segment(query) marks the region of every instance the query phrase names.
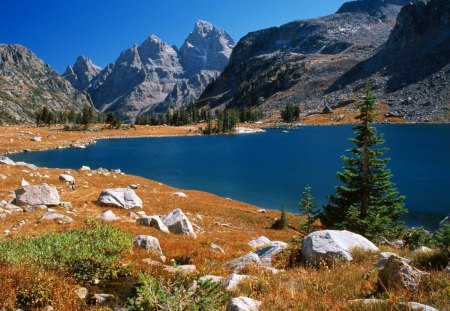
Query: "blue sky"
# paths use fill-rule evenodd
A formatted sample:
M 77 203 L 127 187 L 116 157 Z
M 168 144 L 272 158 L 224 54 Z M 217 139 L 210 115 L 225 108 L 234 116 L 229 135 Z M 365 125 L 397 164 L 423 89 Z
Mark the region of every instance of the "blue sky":
M 142 43 L 150 34 L 155 34 L 170 44 L 180 46 L 193 28 L 195 21 L 199 19 L 206 20 L 228 31 L 236 41 L 249 32 L 273 26 L 279 26 L 290 21 L 327 15 L 336 11 L 345 0 L 229 0 L 223 1 L 203 0 L 43 0 L 0 0 L 0 11 L 2 15 L 0 22 L 0 43 L 19 43 L 29 48 L 58 72 L 63 72 L 68 64 L 72 64 L 78 55 L 84 55 L 91 58 L 96 64 L 102 67 L 114 61 L 122 51 L 136 43 Z

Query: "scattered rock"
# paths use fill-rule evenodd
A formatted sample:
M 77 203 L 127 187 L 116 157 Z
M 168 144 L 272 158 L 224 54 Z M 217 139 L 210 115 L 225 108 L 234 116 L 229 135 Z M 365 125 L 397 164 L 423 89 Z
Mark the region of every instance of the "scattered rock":
M 178 208 L 173 210 L 166 215 L 161 217 L 162 222 L 163 222 L 171 233 L 184 235 L 188 235 L 196 238 L 196 235 L 194 231 L 191 223 L 181 210 Z
M 226 311 L 258 311 L 260 307 L 263 303 L 261 302 L 247 297 L 239 296 L 241 297 L 233 298 L 227 303 L 226 307 Z
M 400 258 L 394 255 L 389 257 L 382 270 L 379 271 L 378 276 L 378 280 L 381 286 L 386 289 L 391 288 L 408 288 L 410 291 L 415 292 L 417 291 L 421 278 L 425 273 L 413 267 L 406 263 Z
M 257 212 L 260 213 L 266 213 L 266 210 L 264 209 L 258 209 Z
M 187 195 L 185 193 L 181 192 L 175 192 L 171 195 L 176 196 L 182 198 L 187 198 Z
M 24 211 L 23 208 L 17 206 L 13 204 L 8 204 L 5 206 L 5 210 L 6 209 L 12 212 L 22 212 Z
M 251 279 L 256 279 L 256 277 L 246 275 L 242 275 L 234 273 L 233 273 L 229 275 L 221 285 L 221 287 L 227 290 L 231 291 L 235 291 L 238 287 L 241 282 L 247 279 L 253 278 Z
M 114 299 L 114 295 L 108 294 L 94 294 L 93 298 L 92 296 L 92 301 L 94 304 L 98 304 L 101 305 L 106 303 L 106 302 L 111 300 Z
M 135 207 L 141 208 L 143 204 L 142 200 L 140 199 L 132 189 L 126 188 L 115 188 L 113 189 L 107 189 L 102 191 L 98 199 L 98 203 L 102 205 L 113 206 L 122 208 L 126 209 L 137 208 Z
M 79 299 L 85 299 L 87 297 L 88 291 L 85 287 L 81 287 L 76 290 L 75 289 L 75 293 Z
M 163 232 L 168 233 L 169 233 L 169 230 L 167 226 L 162 222 L 161 218 L 157 215 L 152 215 L 154 216 L 145 216 L 138 219 L 137 218 L 137 222 L 138 222 L 145 226 L 149 226 L 157 229 Z
M 66 174 L 60 174 L 59 176 L 59 180 L 66 182 L 71 185 L 75 184 L 75 180 L 73 176 Z
M 113 221 L 115 221 L 119 219 L 111 210 L 108 210 L 96 216 L 96 218 L 102 221 L 108 222 Z
M 142 259 L 142 261 L 143 262 L 151 266 L 162 266 L 162 263 L 158 261 L 154 260 L 150 258 L 146 258 Z
M 40 219 L 41 220 L 51 220 L 56 221 L 59 223 L 72 223 L 74 220 L 70 217 L 62 214 L 46 212 Z
M 139 217 L 137 214 L 133 212 L 129 212 L 126 216 L 126 217 L 131 219 L 133 220 L 137 220 Z
M 254 248 L 260 248 L 266 246 L 271 245 L 271 240 L 264 236 L 261 236 L 252 240 L 247 243 L 248 245 Z
M 223 277 L 221 276 L 210 275 L 206 275 L 199 278 L 198 281 L 203 282 L 209 281 L 212 282 L 217 283 L 221 283 L 223 281 Z
M 0 164 L 11 166 L 14 166 L 15 164 L 16 163 L 9 158 L 5 156 L 0 156 Z
M 30 182 L 28 182 L 23 178 L 22 177 L 20 184 L 21 182 L 21 186 L 23 187 L 31 185 L 28 183 Z
M 374 264 L 374 267 L 377 269 L 383 269 L 383 268 L 387 262 L 387 261 L 391 256 L 395 256 L 399 258 L 404 262 L 408 264 L 412 261 L 411 260 L 406 258 L 401 257 L 394 253 L 388 252 L 384 252 L 380 253 L 381 258 L 378 262 Z
M 42 137 L 38 136 L 35 136 L 31 138 L 31 141 L 40 142 L 42 141 Z
M 155 252 L 158 256 L 162 256 L 163 254 L 159 241 L 157 238 L 147 235 L 140 235 L 135 238 L 134 244 L 139 247 L 144 248 L 145 248 L 147 252 Z
M 84 165 L 79 169 L 82 171 L 89 171 L 92 169 L 88 166 L 84 166 Z
M 72 209 L 72 203 L 70 202 L 60 202 L 59 206 L 64 209 L 68 210 Z
M 27 205 L 34 206 L 38 205 L 55 206 L 60 204 L 60 198 L 56 187 L 47 185 L 46 183 L 36 186 L 28 186 L 15 190 L 15 197 L 16 195 L 15 204 L 21 206 Z
M 219 252 L 223 254 L 225 253 L 223 249 L 221 247 L 214 243 L 211 243 L 210 246 L 211 249 L 217 252 Z
M 261 261 L 262 264 L 271 266 L 272 262 L 272 257 L 277 254 L 278 254 L 288 247 L 288 244 L 283 242 L 278 241 L 276 242 L 272 242 L 273 244 L 272 245 L 259 250 L 255 252 L 259 257 Z
M 231 261 L 226 264 L 227 267 L 233 270 L 233 272 L 238 273 L 248 264 L 253 264 L 258 265 L 262 264 L 260 258 L 256 253 L 250 252 L 245 255 L 235 259 Z
M 174 274 L 188 274 L 195 273 L 196 271 L 196 266 L 194 265 L 180 265 L 178 266 L 164 266 L 164 271 Z
M 129 188 L 134 190 L 138 189 L 140 185 L 138 184 L 131 184 L 130 183 Z
M 8 177 L 2 174 L 0 174 L 0 179 L 2 180 L 6 180 L 7 178 Z
M 344 230 L 345 231 L 331 230 L 324 230 L 311 233 L 307 235 L 302 244 L 301 252 L 305 259 L 311 263 L 316 264 L 323 260 L 327 261 L 340 260 L 352 260 L 351 250 L 357 248 L 375 252 L 379 250 L 372 242 L 360 235 Z
M 26 224 L 29 220 L 27 219 L 23 219 L 19 221 L 12 227 L 12 230 L 18 230 Z

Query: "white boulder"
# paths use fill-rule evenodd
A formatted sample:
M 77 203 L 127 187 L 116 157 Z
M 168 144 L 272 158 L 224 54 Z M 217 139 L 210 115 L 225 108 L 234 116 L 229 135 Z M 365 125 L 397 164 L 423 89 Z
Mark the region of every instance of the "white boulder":
M 66 182 L 70 184 L 75 184 L 75 180 L 73 176 L 68 174 L 60 174 L 59 176 L 59 180 Z
M 232 298 L 227 304 L 226 307 L 226 311 L 258 311 L 262 304 L 262 302 L 246 297 L 241 296 L 241 297 Z
M 48 212 L 44 214 L 43 215 L 40 219 L 41 220 L 56 221 L 62 223 L 72 223 L 73 221 L 73 219 L 71 217 L 61 214 L 49 212 Z
M 227 277 L 223 283 L 221 283 L 221 287 L 229 291 L 235 291 L 238 287 L 241 282 L 247 279 L 256 279 L 256 277 L 252 276 L 236 274 L 237 273 L 232 273 Z
M 11 166 L 14 166 L 15 164 L 16 163 L 9 158 L 5 156 L 0 156 L 0 164 Z
M 231 261 L 226 264 L 227 267 L 233 270 L 233 272 L 238 273 L 248 264 L 262 265 L 261 264 L 261 259 L 256 253 L 252 252 L 247 253 L 247 254 L 235 259 Z
M 102 221 L 108 222 L 113 221 L 115 221 L 119 219 L 111 210 L 108 210 L 96 216 L 96 218 Z
M 266 237 L 265 236 L 261 236 L 252 240 L 247 243 L 248 245 L 254 248 L 260 248 L 266 246 L 271 245 L 272 241 Z
M 332 260 L 344 260 L 351 261 L 353 258 L 351 252 L 352 250 L 357 248 L 375 252 L 380 250 L 375 245 L 363 236 L 344 230 L 345 231 L 331 230 L 314 231 L 306 236 L 302 244 L 301 252 L 304 258 L 311 263 L 316 264 L 323 260 L 327 261 Z
M 153 252 L 157 254 L 158 256 L 162 256 L 163 254 L 159 241 L 157 238 L 147 235 L 140 235 L 135 238 L 134 244 L 139 247 L 144 248 L 145 248 L 147 252 Z
M 102 205 L 112 206 L 126 209 L 137 208 L 135 207 L 141 208 L 143 204 L 142 200 L 140 199 L 132 189 L 126 188 L 115 188 L 111 189 L 107 189 L 102 191 L 98 199 L 98 203 Z
M 166 215 L 161 217 L 162 221 L 171 233 L 184 235 L 188 235 L 197 238 L 191 223 L 185 215 L 179 208 L 178 208 L 173 210 Z
M 151 216 L 144 216 L 140 218 L 137 219 L 137 222 L 141 223 L 142 225 L 152 227 L 157 229 L 163 232 L 168 233 L 169 233 L 169 230 L 166 225 L 162 222 L 161 218 L 157 215 L 153 215 Z
M 15 204 L 18 206 L 23 206 L 28 205 L 33 206 L 42 205 L 51 206 L 55 206 L 60 204 L 60 199 L 59 194 L 55 186 L 50 186 L 45 183 L 40 185 L 34 186 L 26 186 L 22 188 L 15 190 L 15 197 L 16 195 Z

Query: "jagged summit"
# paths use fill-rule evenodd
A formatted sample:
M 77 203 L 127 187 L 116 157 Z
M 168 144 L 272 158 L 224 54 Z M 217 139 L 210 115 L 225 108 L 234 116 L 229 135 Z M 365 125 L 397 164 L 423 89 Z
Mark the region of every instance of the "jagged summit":
M 93 78 L 99 74 L 102 68 L 94 64 L 91 59 L 84 56 L 78 56 L 73 66 L 69 65 L 63 75 L 63 77 L 67 79 L 72 85 L 74 87 L 79 90 L 85 90 L 90 87 L 91 82 Z

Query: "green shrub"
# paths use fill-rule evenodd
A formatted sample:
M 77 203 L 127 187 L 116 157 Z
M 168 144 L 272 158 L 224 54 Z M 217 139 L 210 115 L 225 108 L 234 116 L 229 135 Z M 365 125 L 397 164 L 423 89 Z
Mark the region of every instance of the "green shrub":
M 416 252 L 413 261 L 413 266 L 417 267 L 421 269 L 434 270 L 440 270 L 444 269 L 447 265 L 448 261 L 447 254 L 440 250 L 429 250 L 431 251 Z
M 109 225 L 102 224 L 96 221 L 88 220 L 85 226 L 80 230 L 73 229 L 63 233 L 48 232 L 38 237 L 29 237 L 19 236 L 15 238 L 0 242 L 0 262 L 10 265 L 23 266 L 32 266 L 44 269 L 55 269 L 65 272 L 82 281 L 90 281 L 97 278 L 111 278 L 126 272 L 126 267 L 120 263 L 123 254 L 131 251 L 133 240 L 131 236 L 116 229 Z
M 439 247 L 444 253 L 449 254 L 450 252 L 450 224 L 443 224 L 435 233 L 433 238 L 437 247 Z
M 176 275 L 171 279 L 166 280 L 160 277 L 155 277 L 149 273 L 139 275 L 139 285 L 136 289 L 136 297 L 129 299 L 128 306 L 128 310 L 151 311 L 156 310 L 177 311 L 188 310 L 192 311 L 197 310 L 217 310 L 221 309 L 228 298 L 221 290 L 219 284 L 209 281 L 202 282 L 198 281 L 196 286 L 192 286 L 193 282 L 188 278 Z
M 280 218 L 276 219 L 272 225 L 272 229 L 281 230 L 286 228 L 289 222 L 287 217 L 285 205 L 283 204 L 281 209 L 281 213 Z
M 421 246 L 425 246 L 429 247 L 433 246 L 433 242 L 432 235 L 422 227 L 417 227 L 409 229 L 404 238 L 405 244 L 409 249 L 414 250 Z

